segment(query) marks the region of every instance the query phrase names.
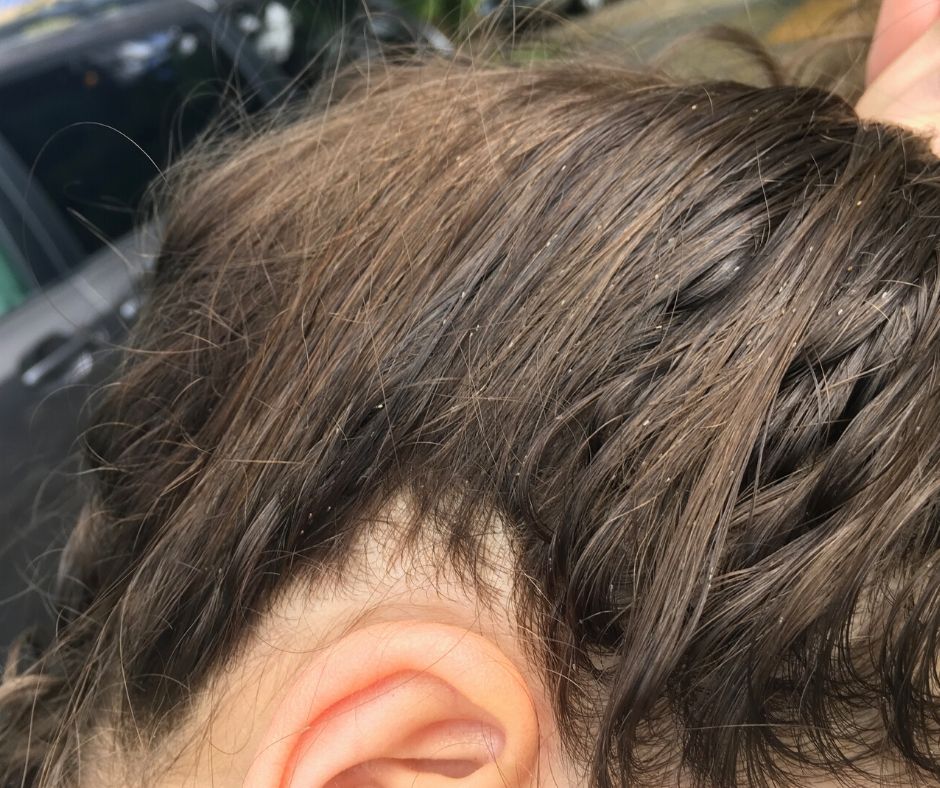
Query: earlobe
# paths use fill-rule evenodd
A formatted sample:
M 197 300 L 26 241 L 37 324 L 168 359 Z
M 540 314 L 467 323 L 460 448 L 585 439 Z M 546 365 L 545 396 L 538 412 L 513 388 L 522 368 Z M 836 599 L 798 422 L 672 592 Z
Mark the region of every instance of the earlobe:
M 450 625 L 419 622 L 394 622 L 374 625 L 352 633 L 311 658 L 311 662 L 285 695 L 244 784 L 253 788 L 438 788 L 531 788 L 535 785 L 540 735 L 534 701 L 522 675 L 505 653 L 488 638 Z

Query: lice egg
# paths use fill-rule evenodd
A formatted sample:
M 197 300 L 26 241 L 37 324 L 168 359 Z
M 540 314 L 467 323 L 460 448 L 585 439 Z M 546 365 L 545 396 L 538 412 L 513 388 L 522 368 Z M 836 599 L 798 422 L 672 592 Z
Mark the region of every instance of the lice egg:
M 643 421 L 643 426 L 649 426 L 651 422 L 649 419 L 647 419 Z
M 383 403 L 379 403 L 376 407 L 376 409 L 381 409 L 385 406 L 384 405 Z
M 841 308 L 837 310 L 837 315 L 840 316 L 844 313 L 844 309 Z

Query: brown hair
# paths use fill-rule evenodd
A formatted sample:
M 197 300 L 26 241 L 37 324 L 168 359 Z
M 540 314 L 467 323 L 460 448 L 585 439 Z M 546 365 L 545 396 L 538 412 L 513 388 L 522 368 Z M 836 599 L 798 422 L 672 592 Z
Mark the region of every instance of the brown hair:
M 850 778 L 896 761 L 899 780 L 940 779 L 938 676 L 940 446 L 939 165 L 924 142 L 904 130 L 861 122 L 847 102 L 820 89 L 716 82 L 686 85 L 601 65 L 543 64 L 520 69 L 430 65 L 389 69 L 327 111 L 204 150 L 175 171 L 152 293 L 120 380 L 103 392 L 85 444 L 95 492 L 62 560 L 58 641 L 35 662 L 10 669 L 0 692 L 0 776 L 14 783 L 65 786 L 76 778 L 82 746 L 105 719 L 131 737 L 158 738 L 291 578 L 342 562 L 368 511 L 401 489 L 418 501 L 417 525 L 435 537 L 472 582 L 481 561 L 482 523 L 499 514 L 517 551 L 523 628 L 544 665 L 570 752 L 588 761 L 597 788 L 653 781 L 674 755 L 693 784 L 713 786 L 798 784 L 808 769 Z

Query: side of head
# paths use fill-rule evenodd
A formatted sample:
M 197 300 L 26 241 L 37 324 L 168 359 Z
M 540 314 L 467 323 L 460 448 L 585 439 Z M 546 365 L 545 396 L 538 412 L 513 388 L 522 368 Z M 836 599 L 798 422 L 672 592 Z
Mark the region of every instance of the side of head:
M 232 677 L 264 641 L 291 650 L 271 616 L 310 594 L 327 608 L 351 589 L 382 588 L 370 610 L 401 588 L 474 604 L 483 623 L 471 633 L 459 618 L 389 615 L 305 639 L 287 668 L 255 674 L 276 701 L 255 709 L 266 745 L 246 752 L 240 778 L 248 785 L 554 785 L 539 766 L 539 725 L 556 724 L 564 757 L 592 786 L 655 785 L 680 772 L 685 785 L 806 785 L 812 775 L 934 781 L 940 774 L 937 683 L 940 467 L 940 241 L 940 166 L 924 141 L 901 129 L 863 123 L 844 101 L 818 90 L 719 83 L 683 86 L 598 65 L 468 70 L 452 65 L 397 69 L 320 115 L 217 149 L 178 172 L 150 302 L 121 379 L 104 392 L 86 439 L 95 495 L 63 558 L 60 641 L 39 663 L 4 684 L 3 777 L 19 780 L 26 769 L 41 786 L 75 784 L 93 751 L 130 770 L 146 754 L 168 771 L 174 734 Z M 33 743 L 5 737 L 31 723 Z M 444 738 L 456 756 L 435 757 Z

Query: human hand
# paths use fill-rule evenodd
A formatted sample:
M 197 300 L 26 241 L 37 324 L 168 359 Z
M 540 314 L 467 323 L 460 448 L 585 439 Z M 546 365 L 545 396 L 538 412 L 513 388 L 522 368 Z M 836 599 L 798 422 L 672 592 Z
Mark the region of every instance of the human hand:
M 940 0 L 883 0 L 868 60 L 866 74 L 866 89 L 855 107 L 862 118 L 892 123 L 910 128 L 931 137 L 933 151 L 940 156 Z

